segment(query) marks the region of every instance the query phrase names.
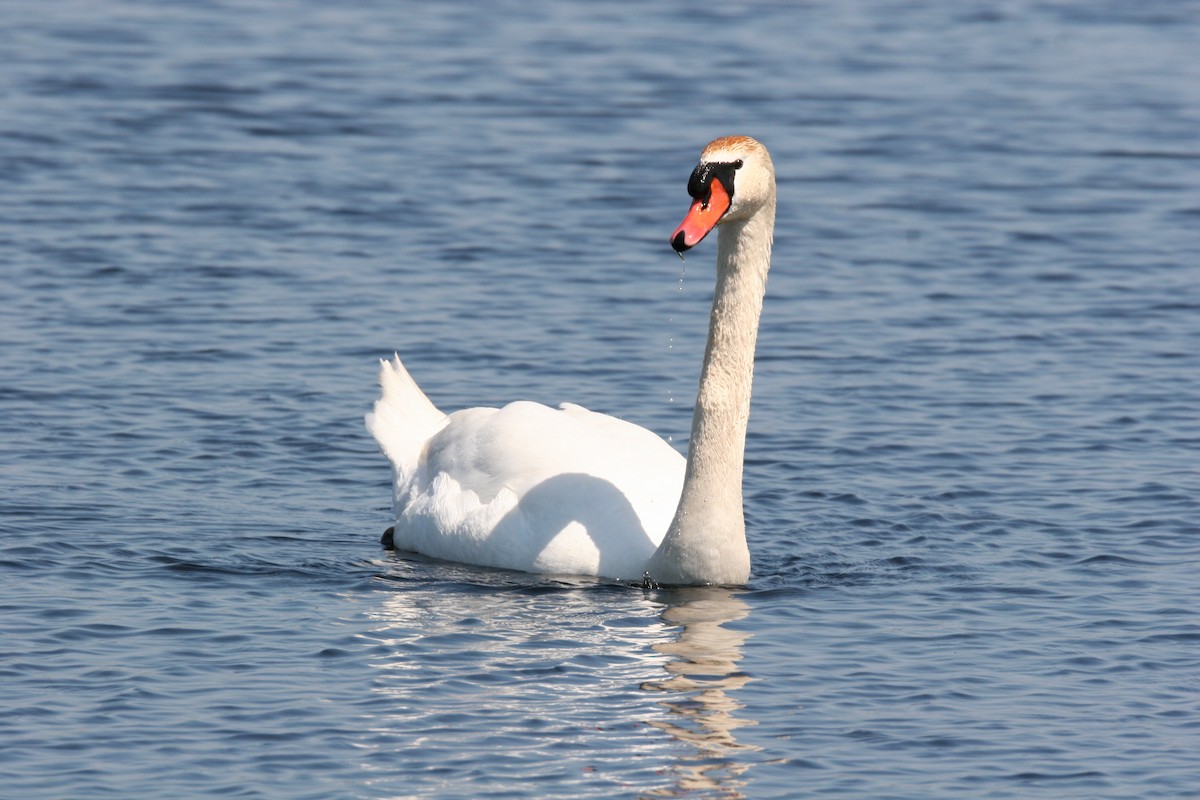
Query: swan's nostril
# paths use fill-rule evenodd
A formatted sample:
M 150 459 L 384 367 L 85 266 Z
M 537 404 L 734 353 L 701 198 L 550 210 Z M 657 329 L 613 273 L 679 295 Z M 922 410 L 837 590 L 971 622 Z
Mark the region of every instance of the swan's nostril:
M 686 242 L 686 236 L 684 231 L 679 230 L 671 241 L 671 245 L 677 253 L 681 253 L 691 248 Z

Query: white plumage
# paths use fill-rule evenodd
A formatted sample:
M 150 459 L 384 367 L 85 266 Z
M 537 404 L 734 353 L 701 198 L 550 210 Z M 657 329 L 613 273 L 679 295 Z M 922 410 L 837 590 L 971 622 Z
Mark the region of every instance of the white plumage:
M 395 518 L 393 546 L 441 559 L 531 572 L 603 576 L 623 580 L 650 579 L 664 584 L 744 584 L 751 570 L 742 510 L 741 479 L 756 335 L 770 257 L 775 210 L 774 170 L 765 147 L 748 137 L 723 137 L 708 144 L 688 186 L 695 202 L 670 241 L 678 252 L 691 248 L 720 224 L 716 288 L 687 461 L 660 437 L 639 426 L 571 404 L 554 409 L 533 402 L 515 402 L 500 408 L 470 408 L 447 415 L 438 410 L 412 379 L 398 357 L 381 363 L 382 394 L 366 424 L 393 465 Z
M 556 409 L 524 400 L 499 408 L 470 408 L 446 416 L 433 407 L 397 358 L 381 364 L 383 394 L 367 424 L 394 465 L 396 522 L 393 537 L 395 547 L 442 559 L 531 572 L 598 575 L 621 579 L 640 579 L 674 514 L 682 486 L 686 460 L 657 435 L 633 424 L 568 403 Z

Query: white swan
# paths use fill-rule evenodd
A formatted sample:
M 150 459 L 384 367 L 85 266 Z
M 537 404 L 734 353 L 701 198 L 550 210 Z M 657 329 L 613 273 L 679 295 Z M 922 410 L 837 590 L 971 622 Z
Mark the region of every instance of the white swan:
M 382 395 L 365 422 L 393 466 L 396 521 L 391 533 L 394 547 L 442 559 L 529 572 L 589 575 L 679 585 L 746 583 L 751 570 L 745 535 L 741 487 L 756 338 L 771 253 L 776 199 L 774 171 L 768 151 L 753 138 L 739 136 L 718 138 L 706 146 L 687 186 L 694 202 L 670 242 L 680 254 L 698 243 L 719 224 L 716 287 L 687 460 L 656 435 L 639 426 L 568 403 L 555 410 L 533 402 L 516 402 L 501 408 L 470 408 L 447 415 L 438 410 L 410 377 L 399 358 L 381 363 Z

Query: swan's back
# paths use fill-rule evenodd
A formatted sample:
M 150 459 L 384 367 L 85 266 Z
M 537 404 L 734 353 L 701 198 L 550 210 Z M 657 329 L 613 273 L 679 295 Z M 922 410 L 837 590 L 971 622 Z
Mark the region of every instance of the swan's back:
M 568 403 L 557 410 L 534 402 L 516 402 L 500 408 L 471 408 L 444 416 L 427 400 L 389 398 L 389 385 L 401 395 L 418 389 L 396 361 L 384 364 L 384 395 L 368 425 L 394 466 L 396 523 L 393 534 L 394 547 L 448 560 L 539 573 L 586 574 L 632 580 L 640 579 L 648 560 L 664 536 L 680 497 L 685 459 L 654 433 L 633 424 Z

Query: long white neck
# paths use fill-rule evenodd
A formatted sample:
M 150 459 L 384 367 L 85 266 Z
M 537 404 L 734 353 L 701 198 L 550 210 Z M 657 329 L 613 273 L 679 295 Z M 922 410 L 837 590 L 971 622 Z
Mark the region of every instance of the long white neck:
M 667 534 L 647 566 L 648 578 L 661 584 L 744 584 L 750 576 L 750 558 L 745 536 L 742 496 L 742 473 L 751 395 L 756 339 L 770 261 L 775 212 L 773 200 L 744 221 L 726 222 L 718 230 L 717 278 L 707 344 L 693 419 L 685 477 L 680 502 Z

